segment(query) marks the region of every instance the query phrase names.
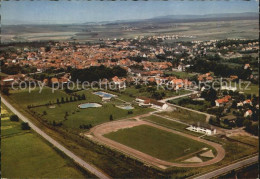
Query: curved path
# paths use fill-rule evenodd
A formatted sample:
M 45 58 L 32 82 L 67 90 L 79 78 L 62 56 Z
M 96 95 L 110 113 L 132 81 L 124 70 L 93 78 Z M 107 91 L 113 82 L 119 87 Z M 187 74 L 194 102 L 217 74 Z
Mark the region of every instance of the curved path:
M 125 154 L 130 155 L 144 162 L 144 163 L 151 164 L 160 168 L 164 169 L 171 166 L 180 167 L 200 167 L 210 165 L 216 163 L 220 161 L 224 158 L 225 154 L 225 151 L 220 144 L 214 143 L 200 138 L 177 131 L 167 128 L 145 121 L 122 120 L 118 121 L 115 121 L 102 124 L 94 127 L 87 133 L 84 135 L 90 137 L 90 139 L 108 146 L 120 151 Z M 149 155 L 127 146 L 107 138 L 102 135 L 121 129 L 142 125 L 144 125 L 143 124 L 151 126 L 159 129 L 177 134 L 185 137 L 190 138 L 196 141 L 204 143 L 211 146 L 216 149 L 217 153 L 216 157 L 210 160 L 204 162 L 198 163 L 174 163 L 162 160 L 159 159 Z

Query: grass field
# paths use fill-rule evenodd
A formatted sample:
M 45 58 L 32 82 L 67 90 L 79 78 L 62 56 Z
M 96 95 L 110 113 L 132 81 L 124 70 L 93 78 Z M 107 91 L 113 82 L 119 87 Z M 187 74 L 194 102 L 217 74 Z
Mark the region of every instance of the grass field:
M 164 112 L 158 113 L 158 114 L 169 117 L 176 119 L 189 124 L 193 124 L 198 122 L 205 123 L 206 121 L 206 116 L 203 114 L 199 114 L 194 112 L 179 108 L 176 109 L 176 110 L 169 112 Z
M 79 129 L 79 126 L 84 124 L 87 125 L 87 124 L 96 125 L 104 122 L 108 122 L 110 119 L 110 115 L 112 115 L 114 120 L 141 114 L 153 111 L 153 109 L 147 108 L 142 108 L 134 104 L 134 110 L 130 110 L 134 113 L 129 115 L 127 110 L 121 109 L 114 105 L 123 103 L 115 99 L 110 102 L 102 104 L 102 107 L 98 108 L 79 109 L 78 105 L 82 103 L 92 102 L 101 103 L 101 99 L 99 96 L 92 94 L 92 91 L 81 91 L 76 93 L 81 95 L 84 93 L 86 97 L 86 100 L 84 100 L 55 105 L 55 108 L 49 108 L 49 106 L 42 106 L 30 109 L 43 116 L 40 117 L 50 122 L 62 122 L 64 127 L 68 128 Z M 67 95 L 59 90 L 56 96 L 52 96 L 51 91 L 46 91 L 46 98 L 40 99 L 41 94 L 32 99 L 28 93 L 23 94 L 15 93 L 15 96 L 11 95 L 11 97 L 15 99 L 20 105 L 20 100 L 24 108 L 28 104 L 41 104 L 50 100 L 55 101 L 58 96 L 63 96 Z M 64 117 L 66 112 L 68 113 L 67 119 L 66 121 Z M 29 102 L 26 102 L 26 98 L 30 98 Z M 46 111 L 46 115 L 42 115 L 44 111 Z M 23 96 L 28 95 L 27 97 Z
M 165 131 L 152 127 L 145 125 L 138 126 L 126 129 L 123 129 L 103 135 L 108 138 L 116 141 L 130 147 L 160 159 L 172 162 L 176 159 L 183 156 L 193 152 L 199 151 L 204 147 L 209 147 L 204 144 L 182 136 Z M 187 150 L 189 151 L 184 151 Z
M 39 94 L 40 90 L 41 89 L 37 88 L 29 93 L 28 89 L 24 90 L 11 90 L 10 93 L 10 97 L 16 101 L 20 103 L 18 104 L 24 107 L 27 107 L 27 105 L 41 105 L 51 102 L 49 101 L 56 102 L 57 97 L 58 98 L 64 97 L 70 97 L 66 93 L 60 90 L 56 90 L 53 94 L 52 91 L 52 89 L 48 87 L 44 87 L 40 93 Z
M 1 110 L 1 167 L 2 177 L 7 178 L 40 178 L 38 177 L 47 178 L 74 178 L 93 177 L 93 176 L 84 172 L 84 174 L 76 168 L 72 161 L 71 161 L 59 153 L 56 149 L 52 147 L 35 133 L 31 131 L 26 131 L 21 130 L 21 122 L 13 122 L 8 119 L 11 114 L 6 108 L 7 107 L 2 106 Z
M 156 116 L 154 115 L 150 115 L 152 116 L 144 117 L 143 119 L 150 122 L 163 126 L 169 128 L 189 134 L 196 136 L 200 136 L 203 134 L 196 133 L 185 129 L 190 126 L 177 122 L 168 120 L 161 117 Z
M 167 75 L 171 75 L 175 76 L 179 78 L 185 79 L 196 75 L 197 74 L 192 73 L 177 71 L 166 71 L 165 74 Z

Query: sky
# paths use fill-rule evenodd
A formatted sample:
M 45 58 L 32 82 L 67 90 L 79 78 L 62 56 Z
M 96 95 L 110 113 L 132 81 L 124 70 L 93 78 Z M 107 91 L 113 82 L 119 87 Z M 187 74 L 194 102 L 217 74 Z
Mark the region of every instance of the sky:
M 211 1 L 156 1 L 102 1 L 93 0 L 91 1 L 77 0 L 70 0 L 72 1 L 65 0 L 53 1 L 45 0 L 23 1 L 25 0 L 17 1 L 12 0 L 10 1 L 2 1 L 1 9 L 2 25 L 19 24 L 66 24 L 77 23 L 94 22 L 109 21 L 122 20 L 145 19 L 161 16 L 170 15 L 202 15 L 207 14 L 230 13 L 253 12 L 258 12 L 258 0 L 244 1 L 232 0 L 234 1 L 219 1 L 215 0 Z

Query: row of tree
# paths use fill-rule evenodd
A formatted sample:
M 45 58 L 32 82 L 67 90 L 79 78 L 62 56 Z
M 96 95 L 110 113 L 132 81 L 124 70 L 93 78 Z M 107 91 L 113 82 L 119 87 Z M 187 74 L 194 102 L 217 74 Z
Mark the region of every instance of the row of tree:
M 83 95 L 79 95 L 67 97 L 66 98 L 62 97 L 60 98 L 62 99 L 57 98 L 57 104 L 71 102 L 82 100 L 86 100 L 86 98 L 85 94 L 81 94 Z

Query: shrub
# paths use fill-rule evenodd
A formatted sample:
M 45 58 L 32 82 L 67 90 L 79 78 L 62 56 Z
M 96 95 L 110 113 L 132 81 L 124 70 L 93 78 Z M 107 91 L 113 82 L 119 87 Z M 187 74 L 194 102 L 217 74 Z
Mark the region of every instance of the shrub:
M 30 130 L 30 127 L 28 123 L 26 122 L 22 122 L 21 125 L 21 129 L 24 130 Z
M 19 121 L 19 117 L 16 115 L 11 115 L 10 118 L 11 122 L 12 121 L 18 122 Z

